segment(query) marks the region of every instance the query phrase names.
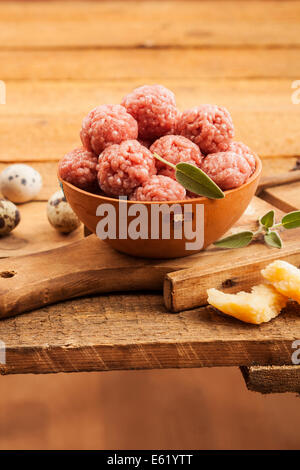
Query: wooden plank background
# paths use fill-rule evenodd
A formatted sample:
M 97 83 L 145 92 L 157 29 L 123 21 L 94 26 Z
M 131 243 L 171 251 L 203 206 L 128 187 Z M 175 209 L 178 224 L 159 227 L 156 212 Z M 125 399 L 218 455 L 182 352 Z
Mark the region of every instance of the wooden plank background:
M 197 102 L 214 102 L 227 106 L 232 113 L 236 125 L 237 137 L 250 145 L 263 157 L 293 157 L 299 154 L 297 134 L 300 126 L 299 108 L 291 103 L 291 84 L 300 74 L 299 35 L 295 33 L 299 28 L 299 1 L 269 2 L 254 1 L 237 3 L 233 1 L 221 2 L 221 9 L 218 1 L 182 2 L 163 1 L 131 2 L 87 2 L 76 2 L 76 8 L 69 2 L 53 2 L 41 4 L 37 2 L 5 2 L 1 4 L 0 29 L 0 45 L 1 77 L 7 84 L 7 105 L 0 107 L 0 123 L 3 134 L 0 150 L 0 162 L 23 161 L 58 160 L 64 153 L 80 143 L 78 135 L 82 118 L 94 106 L 103 102 L 119 102 L 124 94 L 139 84 L 162 82 L 176 92 L 180 109 L 192 106 Z
M 21 206 L 22 220 L 15 236 L 0 240 L 0 256 L 19 253 L 35 245 L 35 250 L 69 242 L 82 236 L 80 229 L 70 237 L 63 237 L 49 227 L 45 215 L 45 201 L 57 187 L 56 162 L 64 153 L 79 144 L 79 129 L 82 118 L 91 108 L 102 102 L 119 102 L 123 95 L 138 84 L 162 82 L 176 91 L 179 108 L 183 109 L 198 102 L 213 102 L 227 106 L 234 117 L 238 138 L 242 139 L 262 156 L 265 174 L 291 170 L 300 154 L 300 107 L 291 103 L 292 82 L 300 78 L 300 1 L 211 1 L 113 1 L 107 2 L 85 1 L 72 2 L 0 1 L 0 79 L 5 81 L 7 89 L 7 104 L 0 107 L 0 170 L 13 161 L 30 162 L 43 174 L 44 187 L 36 202 Z M 114 372 L 109 374 L 73 374 L 44 377 L 17 376 L 3 377 L 0 381 L 2 404 L 0 408 L 0 448 L 217 448 L 299 448 L 299 406 L 296 398 L 274 396 L 266 400 L 245 390 L 237 369 Z M 2 333 L 11 337 L 16 345 L 26 347 L 25 323 L 28 336 L 36 322 L 44 329 L 43 341 L 44 349 L 55 324 L 57 341 L 67 335 L 67 316 L 60 324 L 60 316 L 51 307 L 37 316 L 29 315 L 1 323 Z M 69 303 L 79 331 L 88 324 L 88 315 L 84 320 L 74 304 Z M 281 201 L 282 195 L 268 190 L 268 195 Z M 298 193 L 297 187 L 290 196 L 293 206 Z M 41 352 L 43 368 L 50 356 Z M 92 305 L 95 300 L 87 299 L 82 305 Z M 115 297 L 108 297 L 104 302 L 112 303 Z M 41 353 L 31 350 L 32 357 Z M 234 357 L 234 346 L 229 357 Z
M 275 322 L 270 322 L 260 326 L 245 324 L 215 312 L 212 307 L 204 307 L 183 312 L 178 315 L 171 315 L 164 306 L 162 296 L 150 293 L 109 295 L 70 301 L 43 308 L 31 313 L 0 322 L 0 338 L 7 344 L 8 365 L 0 365 L 0 374 L 73 372 L 88 371 L 107 371 L 127 369 L 153 369 L 231 366 L 245 366 L 254 364 L 267 365 L 291 364 L 292 343 L 300 337 L 300 327 L 299 322 L 300 306 L 292 304 Z

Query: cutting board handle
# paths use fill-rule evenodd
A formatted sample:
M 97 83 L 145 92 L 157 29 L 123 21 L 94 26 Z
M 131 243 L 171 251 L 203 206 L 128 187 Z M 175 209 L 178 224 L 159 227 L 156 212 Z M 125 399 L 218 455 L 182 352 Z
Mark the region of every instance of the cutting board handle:
M 151 268 L 151 262 L 141 259 L 134 258 L 118 253 L 93 235 L 82 240 L 63 247 L 35 254 L 0 260 L 0 318 L 5 318 L 61 301 L 80 296 L 118 291 L 145 290 L 157 290 L 162 288 L 164 272 L 160 273 L 155 267 Z

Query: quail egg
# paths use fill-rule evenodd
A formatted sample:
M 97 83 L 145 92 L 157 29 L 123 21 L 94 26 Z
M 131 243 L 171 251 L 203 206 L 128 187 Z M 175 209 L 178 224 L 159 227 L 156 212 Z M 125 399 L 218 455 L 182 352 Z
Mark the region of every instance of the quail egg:
M 47 213 L 48 219 L 51 225 L 57 230 L 63 233 L 69 233 L 75 230 L 79 226 L 81 222 L 71 208 L 66 199 L 62 190 L 59 190 L 52 195 L 48 201 L 47 208 Z
M 20 213 L 17 207 L 10 201 L 4 199 L 0 199 L 0 236 L 6 235 L 12 231 L 16 227 L 20 221 Z
M 35 169 L 28 165 L 24 164 L 13 164 L 4 169 L 0 177 L 0 188 L 4 197 L 15 203 L 23 203 L 31 200 L 40 192 L 42 185 L 42 179 L 40 174 Z

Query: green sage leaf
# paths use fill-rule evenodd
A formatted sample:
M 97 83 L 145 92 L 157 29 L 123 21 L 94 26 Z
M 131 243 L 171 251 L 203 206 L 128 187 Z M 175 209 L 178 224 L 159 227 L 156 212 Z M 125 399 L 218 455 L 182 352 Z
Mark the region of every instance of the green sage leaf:
M 204 196 L 213 199 L 220 199 L 225 197 L 224 192 L 214 183 L 212 179 L 208 177 L 206 173 L 199 168 L 189 163 L 181 162 L 176 165 L 176 180 L 183 186 L 188 190 L 200 196 Z
M 208 175 L 199 168 L 189 163 L 183 162 L 178 163 L 176 166 L 158 155 L 157 153 L 153 153 L 154 157 L 156 158 L 167 166 L 169 166 L 175 170 L 175 176 L 177 181 L 186 189 L 200 196 L 204 196 L 213 199 L 218 199 L 226 197 L 224 193 L 213 181 Z
M 162 157 L 158 155 L 158 154 L 154 152 L 153 154 L 155 158 L 162 162 L 163 163 L 167 166 L 169 166 L 173 168 L 174 169 L 176 169 L 176 166 L 172 163 L 166 160 Z
M 282 248 L 282 241 L 279 235 L 276 231 L 270 231 L 270 232 L 264 235 L 264 239 L 267 245 L 277 248 Z
M 251 231 L 245 231 L 238 233 L 234 234 L 222 239 L 215 242 L 214 245 L 218 247 L 225 248 L 239 248 L 247 246 L 252 240 L 255 234 Z
M 260 218 L 260 224 L 266 228 L 269 228 L 273 226 L 274 224 L 275 217 L 275 213 L 274 210 L 272 210 L 270 211 Z
M 283 217 L 281 222 L 284 228 L 287 229 L 291 229 L 295 228 L 300 227 L 300 211 L 294 211 L 287 214 Z

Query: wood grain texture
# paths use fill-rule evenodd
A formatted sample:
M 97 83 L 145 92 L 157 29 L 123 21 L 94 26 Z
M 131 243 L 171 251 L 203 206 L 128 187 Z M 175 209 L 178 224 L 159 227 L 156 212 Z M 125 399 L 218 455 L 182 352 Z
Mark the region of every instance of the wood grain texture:
M 175 9 L 173 1 L 121 2 L 82 2 L 76 2 L 76 9 L 70 2 L 64 3 L 59 2 L 27 3 L 8 2 L 1 4 L 0 30 L 2 39 L 1 49 L 36 48 L 54 47 L 59 48 L 117 47 L 190 46 L 196 47 L 213 46 L 229 47 L 246 46 L 258 47 L 283 46 L 299 46 L 300 3 L 295 1 L 275 2 L 240 2 L 238 7 L 236 1 L 227 1 L 225 7 L 217 1 L 186 2 L 178 2 Z
M 222 317 L 211 308 L 202 308 L 174 315 L 166 313 L 161 296 L 152 294 L 130 295 L 119 294 L 83 299 L 79 301 L 70 301 L 0 322 L 0 336 L 6 345 L 6 365 L 0 365 L 0 372 L 4 374 L 27 373 L 45 373 L 134 369 L 174 368 L 248 365 L 274 365 L 291 364 L 291 346 L 293 341 L 300 337 L 300 312 L 298 307 L 291 308 L 275 320 L 260 326 L 246 325 L 234 319 Z
M 61 234 L 52 227 L 48 221 L 46 213 L 46 203 L 42 202 L 31 202 L 18 206 L 21 216 L 21 220 L 16 229 L 7 236 L 0 238 L 0 258 L 9 258 L 22 255 L 34 253 L 67 245 L 83 238 L 83 227 L 82 225 L 72 233 L 68 234 Z M 8 262 L 7 269 L 10 270 L 11 262 Z
M 116 81 L 138 78 L 142 81 L 154 80 L 158 82 L 174 78 L 181 79 L 217 79 L 221 78 L 232 79 L 286 79 L 295 80 L 300 74 L 300 51 L 296 49 L 265 49 L 239 48 L 235 49 L 221 48 L 210 48 L 201 50 L 190 48 L 183 51 L 179 49 L 130 49 L 94 49 L 82 50 L 78 49 L 70 50 L 26 50 L 2 51 L 0 45 L 0 63 L 4 64 L 1 70 L 1 79 L 6 81 L 23 80 L 61 80 L 78 81 L 89 80 L 105 81 L 109 80 Z
M 0 79 L 7 82 L 7 106 L 0 106 L 1 143 L 0 162 L 25 161 L 37 163 L 45 176 L 45 185 L 39 199 L 46 200 L 54 188 L 55 162 L 67 151 L 80 144 L 78 135 L 82 118 L 92 107 L 103 102 L 119 102 L 122 96 L 135 86 L 147 83 L 162 82 L 176 91 L 178 104 L 181 109 L 192 106 L 197 102 L 214 102 L 227 106 L 232 112 L 237 130 L 237 138 L 242 139 L 264 157 L 271 157 L 265 165 L 265 173 L 288 171 L 292 160 L 299 154 L 299 107 L 291 104 L 291 81 L 299 77 L 299 45 L 300 2 L 225 2 L 183 2 L 150 2 L 78 2 L 75 9 L 73 2 L 5 2 L 0 5 L 0 58 L 2 66 Z M 221 365 L 290 364 L 291 341 L 299 336 L 299 313 L 296 306 L 269 324 L 258 327 L 244 325 L 233 319 L 223 318 L 208 307 L 174 316 L 166 313 L 160 296 L 149 295 L 122 295 L 87 298 L 60 304 L 25 315 L 0 322 L 0 339 L 4 338 L 8 346 L 8 362 L 1 373 L 43 372 L 168 367 L 191 367 Z M 21 224 L 11 236 L 0 240 L 0 256 L 33 252 L 70 241 L 55 233 L 43 217 L 45 205 L 35 202 L 21 207 L 24 214 Z
M 120 81 L 86 82 L 79 81 L 74 84 L 67 81 L 23 82 L 7 82 L 7 104 L 0 107 L 0 124 L 2 131 L 0 153 L 0 161 L 45 161 L 58 160 L 69 150 L 80 145 L 79 133 L 83 117 L 96 105 L 102 103 L 119 103 L 122 97 L 135 87 L 144 83 L 145 81 L 127 79 Z M 298 134 L 300 123 L 300 113 L 297 105 L 293 105 L 291 99 L 291 80 L 285 80 L 229 80 L 219 79 L 214 81 L 189 79 L 184 81 L 177 79 L 164 80 L 164 84 L 175 92 L 179 109 L 193 107 L 196 103 L 211 102 L 226 106 L 231 112 L 236 127 L 236 139 L 244 141 L 262 157 L 294 157 L 300 153 Z M 22 139 L 16 139 L 16 135 L 22 135 Z
M 241 265 L 245 257 L 249 257 L 252 262 L 270 257 L 270 251 L 277 254 L 275 249 L 271 250 L 262 245 L 258 246 L 252 245 L 242 250 L 229 250 L 225 251 L 212 248 L 188 257 L 168 260 L 160 260 L 142 259 L 124 255 L 114 250 L 94 235 L 77 242 L 44 252 L 22 256 L 0 261 L 0 318 L 4 318 L 70 298 L 86 295 L 119 291 L 156 290 L 162 290 L 164 276 L 169 272 L 187 268 L 200 268 L 202 272 L 204 262 L 213 279 L 215 266 L 219 264 L 221 253 L 224 268 L 230 271 L 232 264 Z M 244 214 L 229 233 L 251 227 L 256 224 L 259 214 L 270 209 L 268 204 L 255 197 Z M 289 249 L 295 254 L 295 242 L 292 238 L 287 240 L 286 255 Z M 45 241 L 50 248 L 49 240 Z M 83 236 L 81 232 L 76 235 Z M 76 237 L 75 231 L 73 237 Z
M 242 367 L 241 370 L 248 389 L 252 391 L 259 392 L 263 394 L 292 392 L 293 393 L 300 393 L 300 366 L 292 365 L 288 366 L 258 366 Z
M 224 264 L 223 254 L 217 253 L 215 258 L 211 257 L 206 260 L 205 267 L 199 266 L 170 273 L 166 275 L 164 282 L 164 300 L 166 308 L 173 312 L 177 312 L 207 304 L 207 289 L 213 287 L 228 293 L 236 293 L 240 291 L 249 291 L 252 286 L 262 282 L 261 270 L 274 260 L 279 259 L 284 260 L 300 267 L 300 230 L 286 232 L 283 236 L 284 244 L 282 250 L 274 249 L 270 249 L 264 245 L 252 244 L 247 247 L 231 251 L 231 264 L 228 259 Z M 217 256 L 219 260 L 217 263 Z
M 266 190 L 270 188 L 279 187 L 284 185 L 286 186 L 283 190 L 283 192 L 287 193 L 287 188 L 289 188 L 292 183 L 300 183 L 300 169 L 295 171 L 290 171 L 286 173 L 283 173 L 279 175 L 271 175 L 265 176 L 261 178 L 256 192 L 256 195 L 260 194 L 260 192 Z M 300 197 L 300 192 L 299 195 Z
M 275 205 L 283 211 L 289 212 L 296 210 L 300 210 L 300 183 L 295 182 L 290 184 L 276 187 L 267 189 L 262 193 L 262 197 L 271 204 Z

